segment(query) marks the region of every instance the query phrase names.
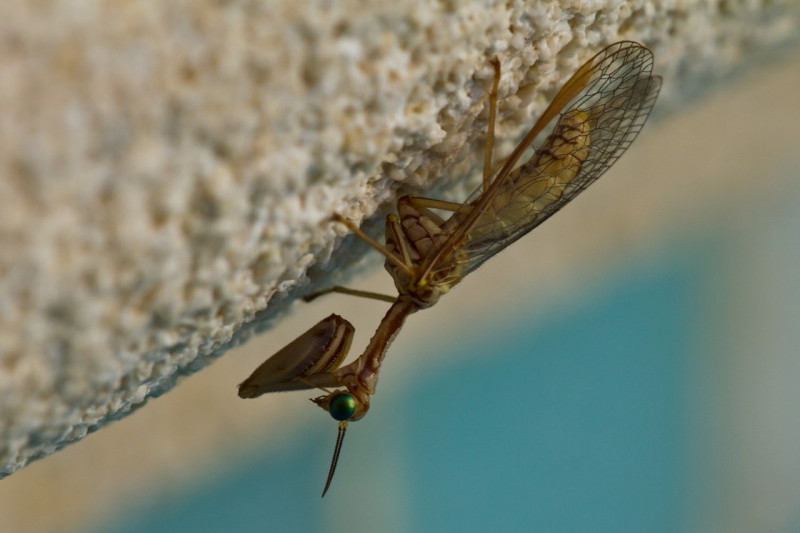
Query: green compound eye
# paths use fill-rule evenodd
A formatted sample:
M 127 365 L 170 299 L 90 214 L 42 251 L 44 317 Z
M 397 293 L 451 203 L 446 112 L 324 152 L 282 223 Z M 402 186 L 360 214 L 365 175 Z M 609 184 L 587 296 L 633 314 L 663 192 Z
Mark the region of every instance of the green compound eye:
M 342 393 L 335 396 L 330 400 L 329 411 L 333 418 L 338 421 L 345 421 L 352 417 L 356 409 L 356 399 L 350 394 L 346 393 Z

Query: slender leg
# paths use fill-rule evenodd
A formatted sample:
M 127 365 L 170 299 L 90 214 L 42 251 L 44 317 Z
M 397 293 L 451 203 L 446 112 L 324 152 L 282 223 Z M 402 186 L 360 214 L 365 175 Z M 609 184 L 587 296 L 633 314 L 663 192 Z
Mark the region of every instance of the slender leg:
M 364 233 L 352 222 L 337 214 L 333 214 L 332 220 L 343 224 L 351 231 L 360 238 L 387 258 L 391 262 L 403 270 L 409 275 L 413 275 L 413 270 L 399 258 L 391 253 L 383 246 Z
M 429 209 L 437 209 L 454 212 L 460 212 L 464 214 L 469 213 L 470 204 L 464 204 L 408 195 L 402 200 L 415 208 L 419 213 L 427 217 L 440 227 L 445 224 L 445 220 L 434 213 Z
M 406 201 L 411 205 L 416 208 L 440 209 L 445 211 L 456 212 L 463 210 L 470 205 L 465 204 L 421 197 L 417 196 L 409 195 Z
M 407 266 L 409 270 L 413 269 L 413 265 L 408 243 L 397 216 L 393 215 L 389 215 L 387 219 L 387 225 L 393 236 L 401 257 L 401 261 Z
M 497 103 L 499 82 L 501 77 L 501 68 L 499 59 L 496 56 L 492 61 L 495 72 L 495 76 L 489 98 L 489 104 L 490 104 L 487 135 L 485 147 L 483 178 L 483 191 L 484 193 L 489 189 L 492 173 L 492 154 L 493 150 Z
M 320 297 L 330 293 L 338 293 L 388 302 L 393 303 L 396 299 L 396 297 L 368 291 L 355 290 L 340 286 L 333 286 L 326 289 L 303 297 L 302 299 L 306 302 L 310 302 Z

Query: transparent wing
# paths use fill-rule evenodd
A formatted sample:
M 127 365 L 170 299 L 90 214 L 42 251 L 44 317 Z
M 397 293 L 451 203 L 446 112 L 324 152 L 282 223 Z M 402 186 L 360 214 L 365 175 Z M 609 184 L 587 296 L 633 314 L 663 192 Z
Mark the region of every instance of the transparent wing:
M 473 211 L 453 214 L 455 224 L 470 224 L 461 243 L 431 268 L 431 272 L 443 274 L 445 278 L 466 276 L 494 255 L 536 227 L 558 211 L 603 174 L 625 151 L 641 130 L 656 100 L 661 84 L 661 78 L 651 76 L 653 56 L 650 51 L 637 43 L 623 42 L 609 46 L 586 64 L 568 81 L 560 95 L 572 86 L 575 96 L 564 102 L 562 109 L 551 113 L 556 124 L 552 132 L 528 162 L 504 174 L 502 169 L 488 190 L 472 202 Z M 540 119 L 530 133 L 541 131 L 545 126 Z M 529 134 L 522 143 L 530 143 L 535 135 Z

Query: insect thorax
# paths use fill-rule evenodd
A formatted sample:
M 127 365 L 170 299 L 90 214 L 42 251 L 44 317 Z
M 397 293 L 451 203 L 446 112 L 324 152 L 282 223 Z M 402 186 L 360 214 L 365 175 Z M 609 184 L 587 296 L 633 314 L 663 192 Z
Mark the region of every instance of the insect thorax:
M 449 233 L 443 232 L 440 219 L 436 220 L 423 210 L 419 210 L 412 205 L 409 196 L 404 196 L 398 200 L 399 220 L 391 215 L 387 218 L 385 236 L 387 249 L 398 258 L 404 261 L 404 254 L 395 236 L 394 228 L 399 227 L 405 242 L 405 247 L 412 271 L 416 272 L 427 257 L 444 243 Z M 436 303 L 441 295 L 447 292 L 451 286 L 461 280 L 458 274 L 459 267 L 454 267 L 444 270 L 435 270 L 421 283 L 417 282 L 414 277 L 390 261 L 386 261 L 385 267 L 392 277 L 400 294 L 407 296 L 420 308 L 427 308 Z

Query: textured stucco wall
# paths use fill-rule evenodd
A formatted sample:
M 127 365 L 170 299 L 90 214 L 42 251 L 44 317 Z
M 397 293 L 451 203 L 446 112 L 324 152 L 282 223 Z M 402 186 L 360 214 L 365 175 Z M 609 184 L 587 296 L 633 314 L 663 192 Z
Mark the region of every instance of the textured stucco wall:
M 659 108 L 663 113 L 749 62 L 796 40 L 800 18 L 796 2 L 525 2 L 476 5 L 395 1 L 365 7 L 361 2 L 143 2 L 17 1 L 0 4 L 0 472 L 5 475 L 125 414 L 269 324 L 311 283 L 322 284 L 337 265 L 356 262 L 358 253 L 337 253 L 331 264 L 315 267 L 330 258 L 338 238 L 330 226 L 319 223 L 335 211 L 355 219 L 383 213 L 401 187 L 443 190 L 458 197 L 468 189 L 457 184 L 471 166 L 485 126 L 480 103 L 492 76 L 486 59 L 498 54 L 503 65 L 500 137 L 510 140 L 519 134 L 578 65 L 604 45 L 623 39 L 639 40 L 653 49 L 665 85 Z

